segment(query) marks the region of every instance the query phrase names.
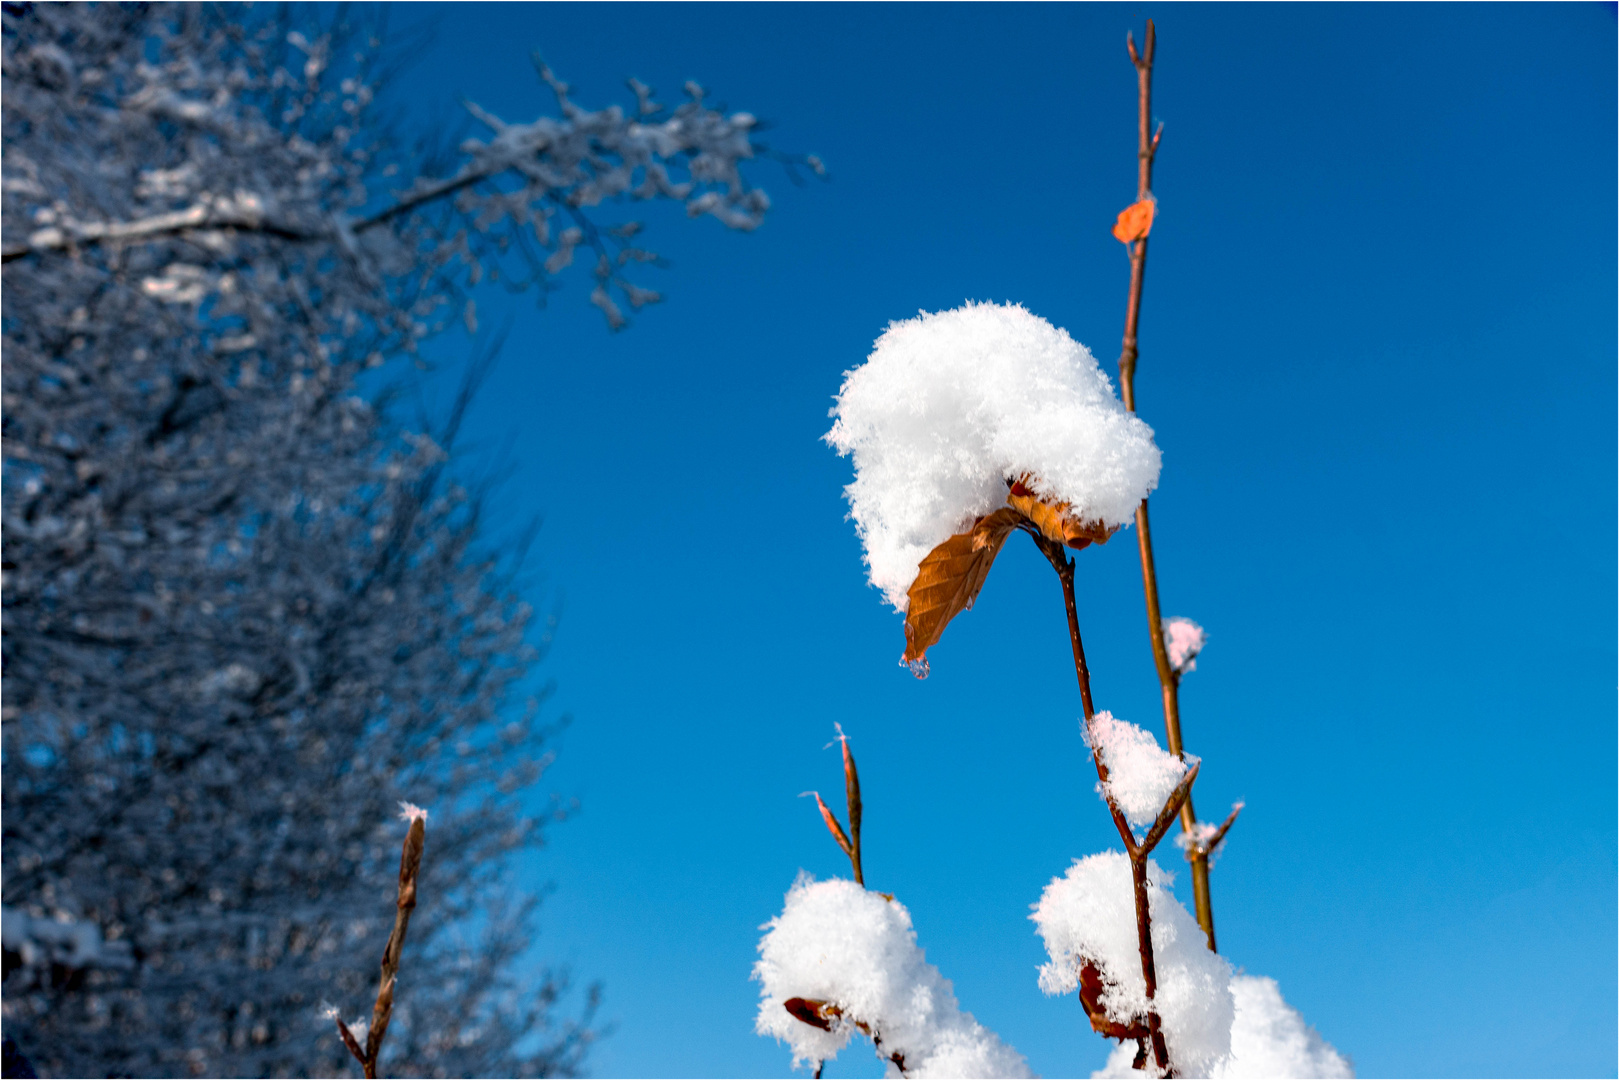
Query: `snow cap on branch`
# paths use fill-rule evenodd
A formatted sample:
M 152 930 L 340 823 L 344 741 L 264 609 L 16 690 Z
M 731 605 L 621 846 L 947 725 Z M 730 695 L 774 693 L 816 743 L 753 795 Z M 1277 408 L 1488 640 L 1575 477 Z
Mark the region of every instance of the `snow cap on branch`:
M 1107 710 L 1093 715 L 1086 735 L 1087 743 L 1092 743 L 1109 775 L 1105 790 L 1131 824 L 1139 828 L 1151 827 L 1189 767 L 1187 762 L 1161 749 L 1154 735 L 1131 723 L 1117 719 Z M 1097 791 L 1102 792 L 1104 785 L 1098 782 Z
M 1203 628 L 1192 620 L 1182 617 L 1172 617 L 1163 621 L 1163 636 L 1172 669 L 1179 675 L 1195 670 L 1196 666 L 1195 659 L 1206 645 L 1207 635 Z
M 1032 915 L 1051 960 L 1040 969 L 1039 985 L 1048 995 L 1076 991 L 1082 963 L 1089 960 L 1102 974 L 1104 988 L 1100 1001 L 1109 1016 L 1123 1022 L 1145 1018 L 1147 1001 L 1141 966 L 1130 863 L 1123 853 L 1109 851 L 1076 861 L 1064 876 L 1049 883 Z M 1230 985 L 1232 972 L 1228 961 L 1207 949 L 1204 932 L 1168 890 L 1168 878 L 1155 862 L 1149 862 L 1148 887 L 1157 983 L 1155 1002 L 1172 1062 L 1183 1076 L 1206 1076 L 1230 1051 L 1234 1005 Z
M 856 477 L 845 490 L 863 544 L 871 582 L 901 612 L 921 561 L 933 548 L 1006 502 L 1008 478 L 1025 476 L 1035 494 L 1054 503 L 1067 503 L 1075 518 L 1114 527 L 1130 521 L 1138 504 L 1156 486 L 1162 459 L 1148 426 L 1121 406 L 1107 377 L 1088 350 L 1063 331 L 1016 304 L 968 303 L 962 307 L 889 324 L 865 364 L 847 373 L 831 413 L 836 422 L 824 439 L 842 455 L 853 455 Z
M 796 1063 L 834 1059 L 861 1024 L 880 1041 L 882 1055 L 902 1054 L 908 1077 L 1031 1077 L 1023 1057 L 959 1008 L 951 986 L 920 950 L 905 906 L 842 878 L 818 882 L 802 872 L 788 893 L 784 911 L 766 925 L 753 975 L 762 985 L 756 1031 L 789 1043 Z M 827 1031 L 798 1019 L 784 1007 L 793 998 L 827 1003 L 839 1012 Z

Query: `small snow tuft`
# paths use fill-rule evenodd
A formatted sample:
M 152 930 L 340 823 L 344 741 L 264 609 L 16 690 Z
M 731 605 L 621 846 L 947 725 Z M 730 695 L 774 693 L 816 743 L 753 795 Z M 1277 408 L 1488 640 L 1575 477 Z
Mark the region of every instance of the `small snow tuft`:
M 836 422 L 824 439 L 842 455 L 853 455 L 856 476 L 845 492 L 861 539 L 871 582 L 901 612 L 921 561 L 936 546 L 1006 502 L 1008 477 L 1032 474 L 1031 488 L 1042 498 L 1069 504 L 1071 514 L 1082 520 L 1118 527 L 1132 520 L 1136 506 L 1156 486 L 1162 457 L 1147 425 L 1124 409 L 1092 354 L 1063 331 L 1018 305 L 969 303 L 961 307 L 890 324 L 864 365 L 847 372 L 831 414 Z
M 1182 617 L 1172 617 L 1163 621 L 1163 635 L 1171 667 L 1179 675 L 1195 670 L 1196 666 L 1195 659 L 1206 645 L 1207 635 L 1203 628 L 1192 620 Z
M 400 809 L 399 818 L 404 821 L 410 822 L 420 820 L 425 824 L 428 817 L 428 811 L 409 802 L 400 801 L 399 805 Z
M 1154 736 L 1136 725 L 1114 718 L 1108 711 L 1094 714 L 1087 733 L 1087 743 L 1092 741 L 1109 775 L 1106 790 L 1129 822 L 1139 828 L 1149 827 L 1157 818 L 1188 769 L 1187 762 L 1161 749 Z M 1103 785 L 1098 783 L 1097 790 L 1101 793 Z

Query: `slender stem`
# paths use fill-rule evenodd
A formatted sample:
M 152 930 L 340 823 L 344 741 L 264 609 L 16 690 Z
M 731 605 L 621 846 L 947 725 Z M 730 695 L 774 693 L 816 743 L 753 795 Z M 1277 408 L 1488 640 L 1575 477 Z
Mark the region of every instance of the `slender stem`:
M 863 870 L 861 852 L 861 832 L 863 808 L 856 765 L 848 740 L 845 736 L 842 741 L 842 750 L 846 780 L 846 800 L 850 823 L 851 844 L 849 854 L 856 883 L 863 886 Z
M 362 1048 L 347 1025 L 338 1017 L 336 1024 L 343 1042 L 360 1064 L 367 1080 L 376 1079 L 381 1047 L 392 1016 L 395 990 L 402 951 L 411 915 L 416 905 L 417 885 L 425 841 L 425 813 L 413 807 L 406 807 L 406 814 L 410 823 L 402 849 L 395 922 L 382 957 L 379 987 L 365 1044 Z
M 1078 621 L 1074 585 L 1074 563 L 1065 553 L 1063 546 L 1032 530 L 1026 530 L 1056 571 L 1062 584 L 1076 674 L 1079 686 L 1084 717 L 1088 727 L 1094 711 L 1089 672 L 1085 657 Z
M 1054 568 L 1062 584 L 1071 643 L 1091 754 L 1108 808 L 1124 844 L 1131 864 L 1140 957 L 1147 996 L 1147 1028 L 1155 1062 L 1163 1076 L 1174 1076 L 1154 999 L 1156 994 L 1156 973 L 1147 878 L 1147 863 L 1151 850 L 1163 836 L 1175 811 L 1177 800 L 1183 806 L 1197 771 L 1195 766 L 1174 792 L 1163 814 L 1144 842 L 1138 841 L 1107 786 L 1108 773 L 1091 726 L 1094 715 L 1089 672 L 1085 659 L 1078 621 L 1074 584 L 1074 564 L 1061 545 L 1032 530 L 1026 530 Z
M 1175 1075 L 1169 1064 L 1167 1048 L 1161 1028 L 1160 1016 L 1153 1004 L 1156 994 L 1156 970 L 1151 935 L 1151 926 L 1147 877 L 1147 859 L 1144 851 L 1139 858 L 1130 858 L 1138 929 L 1138 942 L 1148 1002 L 1147 1025 L 1155 1062 L 1165 1075 Z
M 1178 676 L 1171 667 L 1164 638 L 1147 503 L 1145 499 L 1136 510 L 1136 525 L 1146 604 L 1149 635 L 1161 687 L 1167 744 L 1171 753 L 1184 757 L 1178 702 Z M 1148 19 L 1142 52 L 1138 53 L 1131 38 L 1127 38 L 1128 51 L 1138 77 L 1138 201 L 1150 198 L 1153 165 L 1162 129 L 1154 133 L 1151 126 L 1151 83 L 1156 39 L 1154 23 Z M 1131 278 L 1122 351 L 1119 362 L 1121 396 L 1127 409 L 1135 412 L 1134 377 L 1139 353 L 1138 336 L 1148 241 L 1144 236 L 1131 246 Z M 1209 882 L 1208 851 L 1198 844 L 1188 849 L 1197 921 L 1205 933 L 1210 951 L 1217 950 Z M 1198 824 L 1190 797 L 1181 808 L 1181 827 L 1191 835 Z

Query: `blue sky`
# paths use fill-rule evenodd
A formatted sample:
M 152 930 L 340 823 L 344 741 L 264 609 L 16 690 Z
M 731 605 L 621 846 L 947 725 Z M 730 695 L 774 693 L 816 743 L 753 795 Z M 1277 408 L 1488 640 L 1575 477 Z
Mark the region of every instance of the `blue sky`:
M 1166 611 L 1201 621 L 1212 643 L 1182 690 L 1186 744 L 1206 762 L 1195 793 L 1205 817 L 1248 801 L 1212 882 L 1222 952 L 1282 991 L 1366 1075 L 1613 1075 L 1616 1067 L 1615 404 L 1615 20 L 1612 6 L 464 5 L 441 9 L 431 46 L 393 96 L 418 123 L 453 118 L 459 94 L 514 120 L 552 107 L 526 59 L 538 47 L 587 106 L 626 101 L 630 74 L 674 97 L 685 78 L 774 123 L 773 144 L 825 157 L 834 179 L 797 188 L 768 163 L 753 171 L 775 208 L 753 236 L 653 207 L 646 241 L 672 263 L 642 279 L 668 296 L 624 334 L 608 335 L 576 278 L 543 309 L 484 296 L 487 323 L 510 311 L 514 329 L 468 429 L 479 446 L 508 445 L 520 471 L 501 493 L 503 515 L 543 514 L 538 601 L 567 605 L 546 672 L 574 719 L 549 782 L 584 808 L 520 874 L 527 885 L 554 882 L 535 953 L 604 983 L 615 1034 L 594 1053 L 598 1075 L 786 1075 L 788 1052 L 753 1034 L 755 942 L 797 872 L 847 873 L 802 790 L 838 790 L 834 721 L 853 736 L 865 786 L 867 881 L 909 905 L 923 946 L 971 1011 L 1051 1076 L 1088 1072 L 1107 1055 L 1073 1000 L 1042 997 L 1029 906 L 1071 859 L 1118 844 L 1085 763 L 1057 583 L 1030 544 L 1009 543 L 976 609 L 951 626 L 923 683 L 900 669 L 901 622 L 866 584 L 841 492 L 851 468 L 820 443 L 834 391 L 889 321 L 975 299 L 1020 302 L 1085 341 L 1112 372 L 1122 330 L 1128 263 L 1107 228 L 1134 195 L 1134 83 L 1123 35 L 1152 15 L 1160 33 L 1154 112 L 1164 121 L 1137 399 L 1166 456 L 1152 516 Z M 1079 556 L 1080 603 L 1099 707 L 1161 730 L 1132 534 Z M 828 1076 L 881 1074 L 867 1048 L 827 1065 Z

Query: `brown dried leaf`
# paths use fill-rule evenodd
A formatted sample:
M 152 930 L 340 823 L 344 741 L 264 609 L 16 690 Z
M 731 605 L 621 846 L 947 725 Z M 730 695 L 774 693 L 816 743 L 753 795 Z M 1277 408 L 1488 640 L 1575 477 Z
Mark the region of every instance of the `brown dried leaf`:
M 1049 539 L 1079 551 L 1091 543 L 1105 544 L 1114 530 L 1098 522 L 1085 522 L 1068 512 L 1069 503 L 1051 503 L 1043 499 L 1031 489 L 1032 477 L 1025 475 L 1011 482 L 1008 500 L 1009 505 L 1019 511 Z
M 980 519 L 967 531 L 954 535 L 938 546 L 921 561 L 917 577 L 909 591 L 905 629 L 907 644 L 903 659 L 919 677 L 925 677 L 927 670 L 925 655 L 928 648 L 938 641 L 945 627 L 954 616 L 970 608 L 982 587 L 995 558 L 1010 533 L 1025 518 L 1021 512 L 1010 507 L 1004 507 Z
M 1138 1020 L 1123 1023 L 1108 1016 L 1100 1001 L 1101 996 L 1106 987 L 1101 971 L 1090 960 L 1084 960 L 1080 969 L 1079 994 L 1081 1003 L 1094 1030 L 1108 1038 L 1122 1039 L 1139 1039 L 1147 1036 L 1150 1032 L 1144 1022 Z
M 784 1008 L 798 1020 L 822 1030 L 831 1030 L 831 1018 L 839 1015 L 840 1010 L 824 1001 L 794 997 L 783 1002 Z M 823 1009 L 827 1014 L 823 1016 Z

